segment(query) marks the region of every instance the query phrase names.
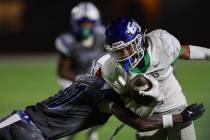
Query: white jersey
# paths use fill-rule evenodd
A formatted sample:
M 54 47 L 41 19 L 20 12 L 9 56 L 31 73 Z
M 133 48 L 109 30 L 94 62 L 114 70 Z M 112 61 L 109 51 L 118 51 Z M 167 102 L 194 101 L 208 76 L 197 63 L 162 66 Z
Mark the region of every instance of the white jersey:
M 156 106 L 155 105 L 149 114 L 148 111 L 146 115 L 151 115 L 153 111 L 161 113 L 166 113 L 174 109 L 182 107 L 187 105 L 185 97 L 183 94 L 182 89 L 179 83 L 173 73 L 173 68 L 171 65 L 178 57 L 181 49 L 181 45 L 177 39 L 166 31 L 164 30 L 156 30 L 151 32 L 146 35 L 149 45 L 147 51 L 149 58 L 149 65 L 145 73 L 154 77 L 160 84 L 160 91 L 164 98 L 163 103 Z M 101 70 L 103 78 L 108 84 L 111 87 L 117 92 L 121 94 L 128 92 L 128 81 L 140 73 L 131 72 L 127 73 L 115 63 L 111 57 L 108 54 L 100 58 L 103 60 L 100 60 L 99 58 L 98 65 L 95 62 L 95 68 L 101 66 Z

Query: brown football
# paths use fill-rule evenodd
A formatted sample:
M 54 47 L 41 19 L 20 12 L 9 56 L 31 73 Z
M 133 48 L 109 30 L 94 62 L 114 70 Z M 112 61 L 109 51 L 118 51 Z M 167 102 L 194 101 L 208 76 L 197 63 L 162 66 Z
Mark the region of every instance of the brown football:
M 147 91 L 151 89 L 152 86 L 149 80 L 147 79 L 142 75 L 137 75 L 137 76 L 132 79 L 131 78 L 130 85 L 131 90 L 132 89 L 136 89 L 133 87 L 138 87 L 139 90 Z
M 138 75 L 131 80 L 130 81 L 130 92 L 129 94 L 131 99 L 132 99 L 137 103 L 141 105 L 147 105 L 153 101 L 153 98 L 152 98 L 148 96 L 143 96 L 139 94 L 139 90 L 146 91 L 150 90 L 152 87 L 152 85 L 148 79 L 147 79 L 142 75 Z

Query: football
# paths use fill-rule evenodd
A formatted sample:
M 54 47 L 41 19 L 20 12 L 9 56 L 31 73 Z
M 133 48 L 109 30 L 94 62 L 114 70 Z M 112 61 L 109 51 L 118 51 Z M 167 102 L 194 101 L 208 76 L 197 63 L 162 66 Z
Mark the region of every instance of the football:
M 145 91 L 147 91 L 151 89 L 152 85 L 148 79 L 147 79 L 142 75 L 137 75 L 137 76 L 130 80 L 130 88 L 138 91 L 140 90 Z
M 148 96 L 144 96 L 140 94 L 139 93 L 140 90 L 145 91 L 149 91 L 152 87 L 152 85 L 148 79 L 147 79 L 142 75 L 137 75 L 137 76 L 130 80 L 129 88 L 130 88 L 129 92 L 130 98 L 136 102 L 138 104 L 142 105 L 146 105 L 150 104 L 153 100 L 154 99 Z

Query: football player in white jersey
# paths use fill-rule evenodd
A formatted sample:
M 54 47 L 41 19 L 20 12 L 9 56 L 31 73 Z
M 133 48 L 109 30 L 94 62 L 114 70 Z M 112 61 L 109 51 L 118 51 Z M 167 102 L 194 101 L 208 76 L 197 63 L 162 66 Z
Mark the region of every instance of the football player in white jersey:
M 186 140 L 196 140 L 196 136 L 193 124 L 192 122 L 173 127 L 171 115 L 178 113 L 184 109 L 187 105 L 186 99 L 179 83 L 173 73 L 173 69 L 172 64 L 174 64 L 177 58 L 184 59 L 210 59 L 210 49 L 192 45 L 181 45 L 179 41 L 172 35 L 166 31 L 161 29 L 155 30 L 147 34 L 142 33 L 141 28 L 135 20 L 127 17 L 121 17 L 112 21 L 108 26 L 106 30 L 105 47 L 108 52 L 108 54 L 101 56 L 93 63 L 92 74 L 97 76 L 101 74 L 108 85 L 120 94 L 121 94 L 130 109 L 141 116 L 145 117 L 150 116 L 155 113 L 162 114 L 163 124 L 164 124 L 162 129 L 158 129 L 154 131 L 140 132 L 137 133 L 137 139 L 142 140 L 175 140 L 179 139 Z M 133 88 L 139 92 L 139 95 L 148 96 L 154 99 L 153 102 L 146 104 L 141 104 L 141 101 L 132 100 L 129 96 L 130 82 L 133 78 L 142 73 L 152 84 L 153 87 L 148 91 L 139 90 L 138 86 Z

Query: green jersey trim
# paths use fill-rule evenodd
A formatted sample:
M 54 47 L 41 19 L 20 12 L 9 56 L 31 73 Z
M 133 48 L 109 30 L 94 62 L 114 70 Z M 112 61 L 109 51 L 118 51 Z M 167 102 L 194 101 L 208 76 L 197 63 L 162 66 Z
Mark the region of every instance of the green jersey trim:
M 145 73 L 148 69 L 150 65 L 150 59 L 149 55 L 145 50 L 144 59 L 143 57 L 144 61 L 144 66 L 140 68 L 139 67 L 131 68 L 128 70 L 131 72 L 140 74 L 141 73 Z

